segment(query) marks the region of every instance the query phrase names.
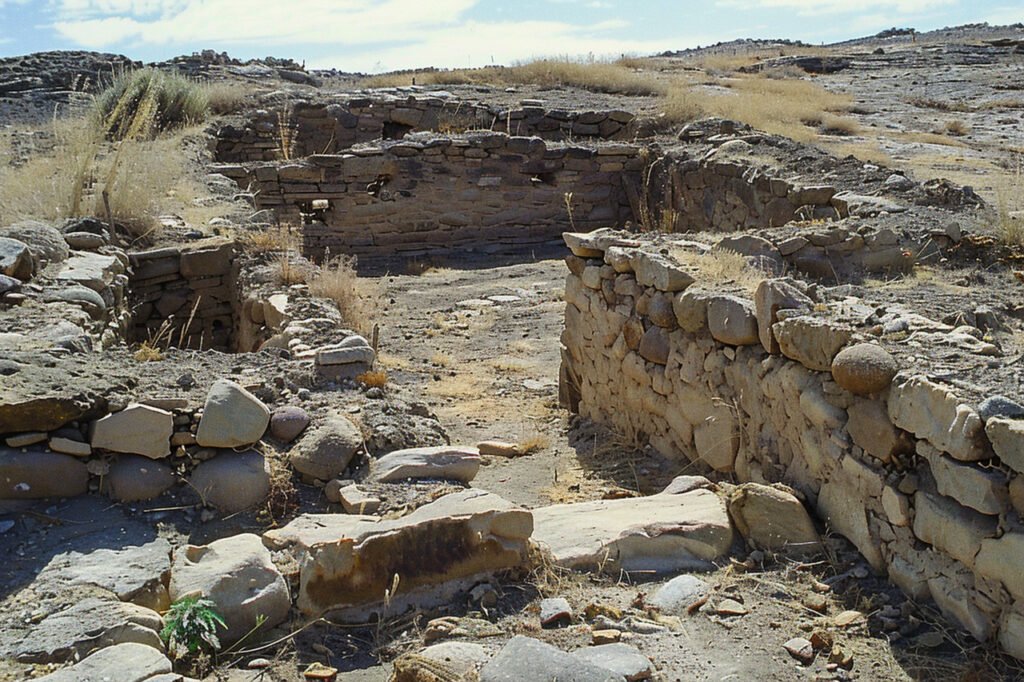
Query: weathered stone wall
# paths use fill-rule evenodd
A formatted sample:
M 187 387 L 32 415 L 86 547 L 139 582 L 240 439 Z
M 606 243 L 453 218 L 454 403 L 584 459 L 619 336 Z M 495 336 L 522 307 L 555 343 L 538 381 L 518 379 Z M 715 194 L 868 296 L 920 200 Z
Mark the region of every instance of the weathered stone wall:
M 213 243 L 205 242 L 192 247 L 170 247 L 129 254 L 132 268 L 129 285 L 131 309 L 134 321 L 131 338 L 137 341 L 159 340 L 161 344 L 197 349 L 235 350 L 235 331 L 239 314 L 237 282 L 236 248 L 233 243 L 218 240 Z
M 797 280 L 765 279 L 753 296 L 702 285 L 698 272 L 688 272 L 666 257 L 634 248 L 638 245 L 601 233 L 595 236 L 566 235 L 575 255 L 568 257 L 562 377 L 562 400 L 582 415 L 617 429 L 642 432 L 660 452 L 735 475 L 740 481 L 783 482 L 801 491 L 833 530 L 849 538 L 873 567 L 916 599 L 931 598 L 947 616 L 982 641 L 996 638 L 1013 656 L 1024 657 L 1024 533 L 1019 516 L 1024 510 L 1024 421 L 1011 400 L 993 399 L 972 406 L 950 387 L 914 370 L 897 372 L 899 364 L 877 340 L 843 321 L 841 312 L 816 303 Z
M 644 183 L 645 198 L 655 225 L 664 231 L 733 231 L 781 226 L 797 218 L 808 220 L 828 220 L 848 216 L 847 208 L 834 187 L 826 185 L 802 186 L 770 175 L 757 167 L 731 160 L 717 160 L 713 154 L 698 159 L 672 152 L 654 161 Z
M 298 102 L 285 108 L 256 110 L 241 126 L 225 125 L 217 131 L 214 144 L 215 159 L 222 162 L 268 161 L 344 151 L 356 144 L 383 139 L 400 139 L 405 133 L 421 131 L 456 133 L 469 130 L 487 130 L 519 136 L 537 136 L 549 140 L 583 139 L 622 140 L 632 139 L 634 115 L 621 110 L 601 111 L 547 110 L 538 102 L 512 109 L 503 109 L 484 104 L 429 97 L 403 97 L 354 98 L 338 103 Z
M 377 256 L 414 256 L 478 246 L 492 252 L 513 252 L 555 240 L 571 225 L 582 231 L 610 225 L 622 226 L 634 217 L 624 182 L 638 182 L 645 162 L 640 148 L 629 144 L 607 144 L 594 149 L 569 146 L 550 146 L 538 138 L 510 137 L 502 133 L 476 133 L 454 138 L 422 135 L 343 155 L 315 155 L 294 163 L 222 166 L 219 171 L 256 190 L 257 206 L 276 209 L 282 222 L 303 223 L 304 252 L 317 258 L 326 253 Z M 572 212 L 571 220 L 566 204 L 568 194 Z

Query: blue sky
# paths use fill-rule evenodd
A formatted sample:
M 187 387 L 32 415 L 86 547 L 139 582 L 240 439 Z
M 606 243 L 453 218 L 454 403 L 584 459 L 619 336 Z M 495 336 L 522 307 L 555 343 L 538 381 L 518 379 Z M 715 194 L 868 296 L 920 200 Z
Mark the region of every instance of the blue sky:
M 923 30 L 974 22 L 1006 24 L 1024 21 L 1024 4 L 1019 0 L 0 0 L 0 57 L 54 49 L 86 49 L 120 53 L 145 61 L 154 61 L 211 47 L 243 59 L 271 55 L 305 60 L 307 66 L 352 71 L 376 71 L 425 66 L 462 67 L 504 63 L 541 56 L 647 54 L 744 37 L 785 37 L 813 43 L 829 42 L 871 34 L 893 26 L 910 26 Z

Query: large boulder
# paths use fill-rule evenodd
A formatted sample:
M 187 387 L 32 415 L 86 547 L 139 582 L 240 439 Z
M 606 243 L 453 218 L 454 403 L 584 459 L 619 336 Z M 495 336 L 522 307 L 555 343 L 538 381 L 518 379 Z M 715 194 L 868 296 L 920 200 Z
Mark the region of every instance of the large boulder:
M 175 552 L 169 589 L 172 602 L 192 594 L 200 594 L 214 602 L 227 627 L 218 635 L 225 646 L 236 642 L 256 627 L 259 619 L 264 618 L 261 630 L 265 632 L 284 621 L 290 612 L 291 600 L 287 583 L 272 561 L 270 552 L 263 544 L 259 536 L 252 534 L 241 534 L 218 540 L 204 546 L 186 545 Z
M 65 668 L 44 677 L 38 678 L 38 682 L 108 682 L 114 680 L 118 682 L 143 682 L 159 675 L 171 673 L 172 665 L 169 659 L 160 651 L 144 644 L 134 643 L 123 643 L 99 650 L 71 667 Z
M 421 606 L 440 604 L 470 579 L 487 573 L 523 566 L 527 560 L 533 523 L 531 514 L 494 494 L 478 490 L 466 490 L 446 495 L 401 518 L 386 519 L 373 516 L 329 514 L 304 514 L 284 527 L 266 532 L 263 540 L 272 550 L 289 552 L 299 564 L 298 608 L 310 617 L 332 611 L 343 617 L 365 618 L 370 607 L 385 611 L 385 594 L 393 610 L 401 610 L 414 603 Z
M 712 562 L 726 556 L 733 541 L 733 533 L 724 502 L 712 491 L 698 489 L 681 494 L 662 493 L 645 497 L 555 505 L 534 510 L 535 527 L 534 540 L 551 552 L 554 562 L 561 567 L 585 570 L 663 572 L 710 568 Z
M 133 455 L 121 455 L 115 459 L 103 480 L 103 490 L 111 499 L 122 502 L 129 502 L 149 500 L 159 496 L 175 485 L 177 477 L 174 471 L 166 465 L 143 456 Z
M 69 254 L 68 246 L 61 232 L 48 224 L 33 220 L 25 220 L 6 227 L 0 230 L 0 236 L 15 239 L 25 243 L 28 247 L 36 264 L 36 269 L 41 269 L 47 264 L 59 263 L 67 259 Z
M 89 475 L 85 463 L 78 457 L 50 452 L 26 451 L 28 452 L 0 447 L 0 499 L 38 499 L 52 497 L 73 497 L 87 493 Z
M 258 452 L 251 450 L 243 452 L 222 452 L 213 458 L 199 464 L 193 472 L 189 480 L 190 487 L 199 494 L 203 502 L 226 513 L 233 513 L 248 509 L 262 503 L 270 492 L 270 463 Z
M 131 404 L 126 409 L 106 416 L 93 423 L 91 442 L 93 448 L 117 452 L 143 455 L 152 459 L 159 459 L 170 455 L 170 440 L 174 427 L 172 413 L 158 408 L 139 404 Z
M 756 483 L 746 483 L 736 488 L 730 495 L 728 509 L 737 529 L 755 548 L 789 555 L 804 556 L 815 554 L 821 550 L 821 542 L 810 515 L 799 500 L 789 491 L 780 486 L 769 486 Z
M 380 482 L 391 482 L 414 478 L 447 479 L 468 483 L 474 478 L 479 470 L 481 459 L 477 448 L 461 446 L 435 446 L 399 450 L 386 454 L 373 462 L 371 468 L 371 479 Z
M 35 264 L 28 246 L 24 242 L 6 237 L 0 236 L 0 274 L 15 278 L 24 281 L 30 279 L 35 271 Z
M 232 448 L 252 444 L 262 437 L 270 421 L 270 411 L 261 401 L 237 383 L 226 379 L 215 381 L 208 394 L 196 436 L 197 443 L 203 447 L 215 447 Z
M 362 445 L 363 437 L 359 429 L 345 416 L 338 414 L 329 416 L 305 432 L 299 441 L 294 444 L 289 453 L 289 461 L 296 471 L 316 479 L 327 481 L 337 477 L 346 469 Z
M 158 634 L 164 625 L 159 614 L 148 608 L 111 599 L 106 600 L 94 597 L 89 597 L 63 610 L 48 616 L 32 629 L 30 636 L 25 638 L 14 652 L 14 657 L 21 662 L 42 663 L 78 660 L 95 650 L 128 642 L 134 642 L 161 650 L 164 646 Z

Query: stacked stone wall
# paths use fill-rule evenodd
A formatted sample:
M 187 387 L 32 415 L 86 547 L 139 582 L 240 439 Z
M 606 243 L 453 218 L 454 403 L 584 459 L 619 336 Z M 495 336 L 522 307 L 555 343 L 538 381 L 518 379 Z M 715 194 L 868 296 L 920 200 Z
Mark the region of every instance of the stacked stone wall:
M 239 312 L 237 283 L 236 246 L 232 243 L 219 241 L 185 248 L 170 247 L 129 254 L 132 267 L 129 286 L 133 321 L 132 338 L 137 341 L 153 340 L 159 345 L 172 345 L 186 348 L 234 351 L 236 346 L 235 331 Z
M 472 130 L 486 130 L 518 136 L 535 136 L 554 141 L 577 139 L 628 140 L 634 136 L 634 114 L 620 110 L 598 111 L 575 111 L 546 109 L 539 103 L 513 108 L 500 108 L 484 104 L 429 97 L 365 97 L 333 103 L 303 102 L 280 108 L 257 110 L 240 125 L 225 125 L 218 130 L 214 142 L 215 159 L 224 162 L 271 161 L 344 151 L 355 145 L 383 139 L 397 139 L 409 132 L 429 131 L 456 133 Z
M 629 144 L 607 144 L 595 149 L 567 146 L 550 146 L 538 138 L 510 137 L 501 133 L 477 133 L 455 138 L 409 136 L 404 141 L 342 155 L 315 155 L 294 163 L 222 166 L 219 171 L 256 190 L 258 207 L 275 209 L 281 222 L 303 224 L 303 247 L 308 256 L 321 257 L 326 253 L 366 256 L 413 256 L 475 248 L 494 253 L 519 252 L 529 247 L 557 241 L 570 224 L 583 231 L 611 225 L 621 226 L 634 217 L 625 183 L 638 183 L 645 161 L 640 148 Z
M 1002 397 L 975 404 L 951 386 L 914 370 L 902 370 L 880 341 L 843 320 L 841 312 L 814 302 L 798 280 L 766 279 L 753 294 L 703 283 L 700 274 L 631 242 L 600 235 L 566 235 L 574 254 L 568 258 L 562 376 L 562 401 L 583 416 L 625 432 L 641 432 L 662 453 L 733 475 L 740 481 L 783 482 L 801 491 L 831 529 L 847 537 L 875 569 L 916 599 L 930 598 L 953 621 L 980 640 L 997 639 L 1013 656 L 1024 657 L 1024 574 L 1017 569 L 1024 560 L 1024 420 L 1015 402 Z

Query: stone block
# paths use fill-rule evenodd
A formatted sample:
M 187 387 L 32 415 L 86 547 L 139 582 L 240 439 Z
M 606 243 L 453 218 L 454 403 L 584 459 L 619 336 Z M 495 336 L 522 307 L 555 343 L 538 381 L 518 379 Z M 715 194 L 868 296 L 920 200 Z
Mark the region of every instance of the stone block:
M 975 461 L 991 457 L 981 418 L 975 410 L 959 401 L 951 390 L 922 376 L 898 375 L 893 383 L 889 398 L 889 415 L 895 425 L 912 433 L 919 438 L 927 440 L 935 447 L 961 461 Z

